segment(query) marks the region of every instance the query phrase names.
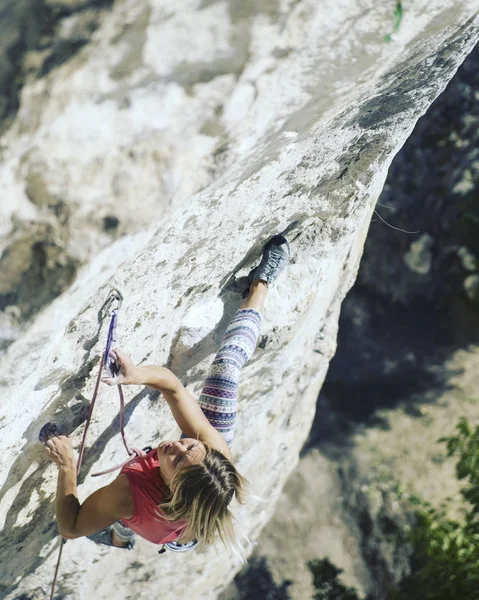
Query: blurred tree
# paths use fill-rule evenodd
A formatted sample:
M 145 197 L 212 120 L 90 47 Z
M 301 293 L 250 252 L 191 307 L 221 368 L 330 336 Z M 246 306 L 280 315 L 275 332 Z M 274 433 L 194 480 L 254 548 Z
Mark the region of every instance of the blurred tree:
M 316 559 L 306 563 L 313 577 L 313 583 L 315 590 L 315 594 L 311 600 L 359 600 L 354 590 L 346 587 L 338 580 L 338 577 L 343 571 L 337 568 L 327 559 Z
M 287 588 L 291 585 L 291 581 L 287 580 L 278 585 L 274 581 L 265 559 L 254 556 L 249 559 L 247 567 L 236 576 L 235 581 L 238 592 L 238 600 L 291 600 Z
M 478 600 L 479 594 L 479 425 L 473 430 L 466 419 L 462 418 L 456 427 L 456 436 L 441 438 L 439 442 L 446 443 L 448 457 L 457 456 L 456 475 L 459 480 L 463 480 L 467 483 L 461 491 L 464 503 L 460 520 L 451 519 L 448 515 L 448 501 L 438 508 L 418 498 L 411 499 L 418 507 L 418 524 L 409 534 L 414 546 L 412 573 L 401 582 L 399 589 L 390 594 L 390 600 Z

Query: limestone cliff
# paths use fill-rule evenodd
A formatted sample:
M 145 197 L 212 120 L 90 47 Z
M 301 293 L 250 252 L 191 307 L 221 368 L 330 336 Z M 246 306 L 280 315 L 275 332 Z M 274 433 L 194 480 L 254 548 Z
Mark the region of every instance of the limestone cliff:
M 445 90 L 422 117 L 392 163 L 375 211 L 398 229 L 392 230 L 375 215 L 370 226 L 355 285 L 342 303 L 337 348 L 318 400 L 317 414 L 299 462 L 284 487 L 271 520 L 261 533 L 253 556 L 220 600 L 262 600 L 270 594 L 277 600 L 302 600 L 315 595 L 307 560 L 327 558 L 344 571 L 340 580 L 373 600 L 383 600 L 415 564 L 411 557 L 412 547 L 406 540 L 405 525 L 416 524 L 408 494 L 420 495 L 438 506 L 444 498 L 458 494 L 453 460 L 448 460 L 439 438 L 450 434 L 459 417 L 467 415 L 470 423 L 478 423 L 479 355 L 479 309 L 468 284 L 478 277 L 478 262 L 479 116 L 479 43 L 466 59 Z
M 119 1 L 103 15 L 89 42 L 65 61 L 41 72 L 23 87 L 18 110 L 3 138 L 2 191 L 9 202 L 2 202 L 3 271 L 12 274 L 0 281 L 1 308 L 16 307 L 31 262 L 15 263 L 18 230 L 50 225 L 64 236 L 65 261 L 84 265 L 70 288 L 40 312 L 25 334 L 11 344 L 2 360 L 1 467 L 0 517 L 2 528 L 0 580 L 2 596 L 12 600 L 50 586 L 58 543 L 54 521 L 55 468 L 46 461 L 36 440 L 41 425 L 48 420 L 62 421 L 78 444 L 107 326 L 97 314 L 111 286 L 119 287 L 125 295 L 120 321 L 120 344 L 135 360 L 167 364 L 196 395 L 224 330 L 239 302 L 244 276 L 260 257 L 262 244 L 274 233 L 285 232 L 292 244 L 292 261 L 268 297 L 260 346 L 243 374 L 239 420 L 234 449 L 238 466 L 261 496 L 237 512 L 243 531 L 255 538 L 272 513 L 274 501 L 295 463 L 312 421 L 317 395 L 334 351 L 340 302 L 354 281 L 373 208 L 393 157 L 418 119 L 447 83 L 478 38 L 477 1 L 470 0 L 451 7 L 449 1 L 417 2 L 409 6 L 394 43 L 383 41 L 391 26 L 393 7 L 348 3 L 201 1 L 176 3 Z M 153 546 L 140 540 L 133 555 L 96 546 L 84 538 L 66 544 L 58 588 L 61 598 L 146 598 L 159 589 L 163 597 L 215 598 L 237 570 L 222 554 L 221 546 L 200 554 L 158 556 Z M 103 389 L 91 428 L 80 488 L 82 499 L 99 485 L 89 474 L 116 462 L 122 454 L 115 390 Z M 139 389 L 128 389 L 128 438 L 134 446 L 152 443 L 175 432 L 174 424 L 160 398 Z M 108 223 L 122 224 L 121 238 L 114 243 L 97 233 Z M 73 24 L 66 16 L 59 26 L 65 36 Z M 69 217 L 61 221 L 54 209 L 59 204 Z

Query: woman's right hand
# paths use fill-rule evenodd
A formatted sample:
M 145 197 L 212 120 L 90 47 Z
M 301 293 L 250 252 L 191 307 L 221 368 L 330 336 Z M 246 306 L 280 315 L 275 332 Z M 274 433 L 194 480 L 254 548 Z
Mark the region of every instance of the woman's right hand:
M 128 355 L 117 348 L 111 350 L 110 354 L 116 361 L 119 367 L 119 372 L 117 376 L 113 377 L 103 377 L 101 381 L 111 386 L 117 385 L 140 384 L 144 383 L 141 381 L 140 371 L 141 367 L 136 366 Z

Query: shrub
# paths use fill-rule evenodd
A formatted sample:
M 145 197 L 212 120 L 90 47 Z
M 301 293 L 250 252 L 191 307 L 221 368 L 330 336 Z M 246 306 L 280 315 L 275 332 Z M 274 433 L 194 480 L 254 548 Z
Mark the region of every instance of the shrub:
M 348 588 L 341 584 L 337 577 L 343 572 L 334 566 L 328 559 L 316 559 L 306 563 L 313 577 L 313 583 L 315 590 L 315 594 L 311 600 L 360 600 L 352 588 Z
M 464 502 L 459 521 L 447 516 L 448 501 L 438 508 L 417 498 L 418 507 L 418 522 L 416 528 L 409 534 L 414 547 L 412 573 L 400 583 L 399 589 L 390 595 L 390 600 L 478 600 L 479 595 L 479 426 L 472 429 L 466 419 L 462 418 L 456 426 L 456 435 L 438 440 L 447 445 L 447 455 L 457 457 L 456 472 L 457 479 L 466 482 L 461 492 Z

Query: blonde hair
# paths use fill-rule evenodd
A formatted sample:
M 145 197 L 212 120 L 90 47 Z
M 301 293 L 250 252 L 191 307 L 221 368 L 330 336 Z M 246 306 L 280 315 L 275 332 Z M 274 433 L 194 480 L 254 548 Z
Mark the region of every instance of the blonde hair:
M 185 520 L 187 524 L 178 541 L 182 543 L 197 539 L 202 546 L 210 544 L 218 533 L 224 545 L 244 559 L 241 549 L 236 539 L 236 535 L 232 513 L 228 507 L 234 497 L 239 503 L 244 503 L 247 480 L 239 474 L 234 465 L 220 452 L 204 444 L 206 451 L 205 458 L 201 463 L 189 466 L 177 471 L 174 477 L 166 488 L 166 492 L 162 502 L 159 506 L 162 512 L 157 516 L 168 521 Z

